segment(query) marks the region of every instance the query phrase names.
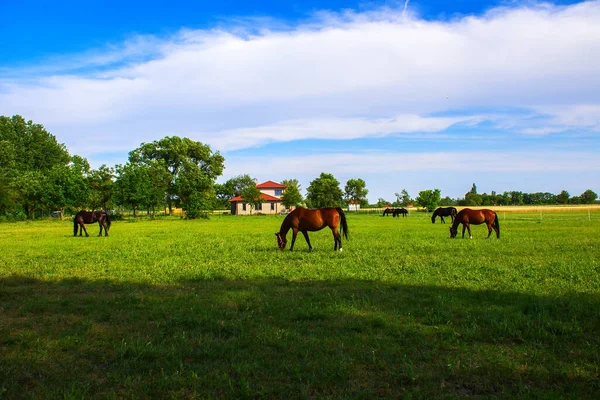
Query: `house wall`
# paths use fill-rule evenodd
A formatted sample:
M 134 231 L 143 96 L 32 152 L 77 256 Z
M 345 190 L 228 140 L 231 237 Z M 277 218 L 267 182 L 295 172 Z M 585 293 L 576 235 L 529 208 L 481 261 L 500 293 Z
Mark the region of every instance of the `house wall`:
M 281 202 L 274 202 L 274 210 L 271 210 L 271 201 L 267 201 L 262 203 L 262 210 L 255 209 L 248 204 L 246 204 L 246 210 L 244 211 L 242 202 L 236 202 L 236 215 L 248 215 L 260 213 L 265 214 L 277 214 L 285 211 L 285 208 Z

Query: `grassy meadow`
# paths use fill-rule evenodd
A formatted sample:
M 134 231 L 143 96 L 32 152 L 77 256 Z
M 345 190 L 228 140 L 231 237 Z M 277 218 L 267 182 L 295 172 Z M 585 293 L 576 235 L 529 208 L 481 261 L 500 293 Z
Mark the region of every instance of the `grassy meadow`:
M 600 211 L 547 210 L 543 212 L 500 212 L 501 240 L 488 239 L 486 226 L 472 226 L 474 239 L 449 239 L 449 224 L 431 223 L 429 214 L 412 212 L 407 219 L 347 213 L 350 240 L 343 240 L 343 252 L 333 253 L 333 237 L 328 229 L 309 234 L 314 250 L 310 253 L 302 235 L 298 236 L 294 251 L 279 252 L 274 233 L 279 229 L 283 216 L 213 216 L 208 220 L 157 219 L 113 222 L 109 237 L 97 237 L 98 224 L 88 226 L 90 237 L 73 237 L 72 220 L 0 224 L 0 398 L 378 398 L 453 398 L 470 396 L 488 398 L 600 398 Z

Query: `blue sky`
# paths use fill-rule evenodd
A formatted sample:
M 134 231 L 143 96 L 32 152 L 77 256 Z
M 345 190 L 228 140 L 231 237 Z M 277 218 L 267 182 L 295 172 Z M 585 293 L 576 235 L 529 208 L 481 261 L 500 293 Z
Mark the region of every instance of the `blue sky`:
M 226 156 L 224 180 L 246 172 L 260 181 L 297 178 L 304 189 L 322 172 L 332 173 L 343 186 L 349 178 L 365 179 L 371 201 L 390 200 L 404 188 L 414 197 L 422 190 L 440 188 L 442 196 L 461 197 L 476 183 L 479 192 L 523 191 L 580 194 L 588 188 L 600 193 L 600 51 L 600 2 L 444 1 L 225 1 L 219 2 L 147 1 L 57 2 L 0 0 L 2 51 L 0 58 L 0 114 L 18 114 L 43 125 L 74 153 L 86 157 L 94 167 L 126 163 L 128 152 L 143 143 L 171 135 L 184 136 L 206 143 Z

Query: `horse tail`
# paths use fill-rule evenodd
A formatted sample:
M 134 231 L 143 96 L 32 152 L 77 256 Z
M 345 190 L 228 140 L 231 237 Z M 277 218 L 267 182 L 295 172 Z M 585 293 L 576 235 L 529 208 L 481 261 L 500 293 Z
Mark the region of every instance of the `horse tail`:
M 346 239 L 348 239 L 348 229 L 347 222 L 345 214 L 342 209 L 338 207 L 336 209 L 340 216 L 341 221 L 340 226 L 340 230 Z
M 435 221 L 437 214 L 437 208 L 433 213 L 431 219 L 432 223 L 435 223 Z
M 500 238 L 500 231 L 499 218 L 497 213 L 495 213 L 495 217 L 494 224 L 497 229 L 497 238 Z
M 77 215 L 75 215 L 73 219 L 74 223 L 74 236 L 76 236 L 78 232 L 78 226 Z

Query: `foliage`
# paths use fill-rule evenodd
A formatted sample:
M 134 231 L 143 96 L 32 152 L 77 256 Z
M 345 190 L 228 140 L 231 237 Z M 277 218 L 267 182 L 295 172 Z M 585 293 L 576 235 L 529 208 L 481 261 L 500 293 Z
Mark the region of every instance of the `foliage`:
M 241 196 L 243 202 L 248 204 L 255 209 L 258 209 L 259 205 L 264 201 L 260 189 L 257 188 L 255 183 L 242 188 L 240 194 L 240 198 Z
M 312 181 L 307 189 L 307 202 L 310 207 L 314 208 L 335 207 L 339 207 L 342 203 L 342 199 L 343 193 L 339 186 L 340 184 L 338 180 L 331 174 L 325 173 L 321 173 L 320 176 Z
M 165 170 L 169 172 L 171 177 L 167 185 L 166 198 L 170 212 L 175 201 L 179 200 L 190 203 L 190 196 L 195 190 L 206 191 L 212 191 L 216 178 L 222 174 L 224 166 L 224 159 L 219 152 L 213 153 L 209 146 L 189 139 L 173 136 L 149 143 L 142 143 L 140 147 L 129 153 L 129 162 L 134 163 L 147 163 L 159 161 Z M 207 193 L 199 193 L 200 198 L 204 198 Z M 194 184 L 194 179 L 200 179 L 200 183 Z
M 420 191 L 418 196 L 415 200 L 418 205 L 425 208 L 429 211 L 433 211 L 438 205 L 440 201 L 440 189 L 435 189 L 433 190 L 428 190 Z
M 344 195 L 347 200 L 351 200 L 355 203 L 361 204 L 366 198 L 368 191 L 366 188 L 366 183 L 363 179 L 357 178 L 359 179 L 349 179 L 346 183 L 344 190 Z
M 287 209 L 294 207 L 300 206 L 304 201 L 300 192 L 300 185 L 297 179 L 289 179 L 281 181 L 286 188 L 283 192 L 281 197 L 282 203 Z
M 222 208 L 228 208 L 228 200 L 236 196 L 240 196 L 244 188 L 256 186 L 256 182 L 248 173 L 243 175 L 239 175 L 226 181 L 224 184 L 215 184 L 215 190 L 217 202 L 218 206 Z
M 408 192 L 406 189 L 402 189 L 401 193 L 395 193 L 397 200 L 398 205 L 402 207 L 406 207 L 410 205 L 413 201 Z

